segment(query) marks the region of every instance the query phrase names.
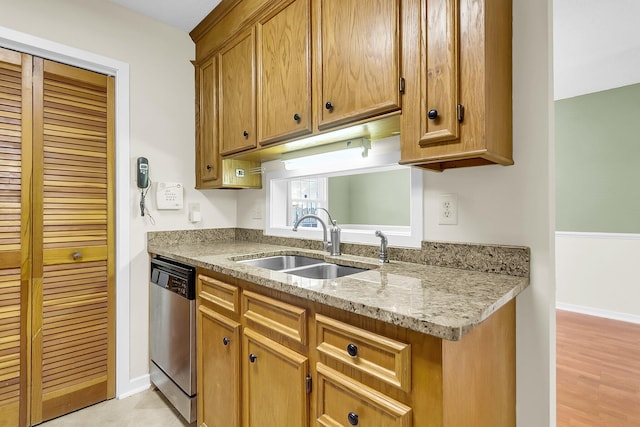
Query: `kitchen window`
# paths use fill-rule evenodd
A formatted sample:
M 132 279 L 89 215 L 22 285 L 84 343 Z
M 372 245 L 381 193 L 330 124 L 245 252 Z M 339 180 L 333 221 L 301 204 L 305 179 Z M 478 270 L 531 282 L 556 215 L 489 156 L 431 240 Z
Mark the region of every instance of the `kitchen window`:
M 318 214 L 318 207 L 327 208 L 327 193 L 326 189 L 327 177 L 312 176 L 308 177 L 295 178 L 288 181 L 287 221 L 287 225 L 292 226 L 301 217 L 307 214 Z M 318 227 L 317 221 L 312 218 L 307 218 L 298 226 L 316 228 Z
M 317 208 L 327 208 L 342 230 L 342 241 L 346 242 L 379 245 L 379 239 L 375 235 L 375 230 L 381 230 L 387 235 L 391 246 L 420 247 L 423 236 L 423 173 L 421 169 L 398 165 L 399 147 L 397 138 L 388 138 L 392 141 L 374 142 L 368 156 L 361 162 L 353 162 L 347 167 L 342 163 L 339 168 L 334 165 L 287 171 L 279 160 L 265 163 L 266 202 L 265 235 L 321 240 L 323 231 L 315 219 L 305 220 L 295 233 L 291 229 L 297 218 L 309 213 L 317 214 L 329 225 L 328 215 Z

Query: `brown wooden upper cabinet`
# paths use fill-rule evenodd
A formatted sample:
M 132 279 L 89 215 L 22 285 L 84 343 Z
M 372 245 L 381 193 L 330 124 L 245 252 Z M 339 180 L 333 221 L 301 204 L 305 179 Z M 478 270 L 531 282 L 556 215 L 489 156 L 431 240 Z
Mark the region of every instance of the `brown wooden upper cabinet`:
M 512 100 L 511 31 L 512 9 L 511 0 L 404 0 L 403 4 L 405 17 L 415 16 L 419 19 L 405 19 L 403 30 L 403 70 L 406 80 L 401 129 L 401 163 L 416 165 L 435 170 L 490 164 L 512 165 Z
M 197 140 L 196 155 L 196 181 L 200 185 L 217 181 L 220 176 L 220 171 L 221 161 L 219 151 L 219 144 L 213 142 L 217 135 L 217 110 L 215 106 L 217 98 L 215 95 L 217 93 L 214 87 L 217 81 L 215 58 L 211 58 L 201 65 L 196 65 L 196 71 L 195 75 L 197 92 L 196 93 L 197 100 L 196 127 Z
M 284 6 L 259 21 L 256 27 L 257 37 L 257 63 L 258 141 L 262 146 L 290 138 L 312 133 L 311 102 L 311 34 L 310 0 L 295 0 L 286 2 Z
M 252 28 L 233 40 L 218 53 L 219 78 L 218 99 L 220 126 L 221 154 L 230 154 L 256 147 L 255 122 L 255 84 L 254 73 L 255 35 Z
M 260 163 L 254 161 L 231 159 L 223 159 L 220 155 L 220 145 L 219 130 L 221 126 L 219 123 L 217 87 L 219 81 L 217 69 L 216 54 L 199 64 L 195 63 L 196 95 L 196 188 L 261 188 Z
M 214 165 L 215 158 L 257 162 L 272 159 L 289 149 L 281 144 L 297 138 L 325 133 L 355 124 L 386 121 L 390 126 L 378 138 L 401 132 L 401 163 L 436 170 L 490 164 L 512 165 L 512 0 L 305 0 L 223 0 L 190 34 L 196 43 L 197 125 L 197 187 L 220 188 L 218 176 L 240 177 L 231 169 Z
M 314 34 L 315 48 L 314 79 L 316 83 L 316 90 L 314 100 L 318 117 L 318 126 L 320 130 L 398 110 L 401 104 L 400 81 L 400 0 L 373 0 L 365 3 L 357 0 L 314 0 Z

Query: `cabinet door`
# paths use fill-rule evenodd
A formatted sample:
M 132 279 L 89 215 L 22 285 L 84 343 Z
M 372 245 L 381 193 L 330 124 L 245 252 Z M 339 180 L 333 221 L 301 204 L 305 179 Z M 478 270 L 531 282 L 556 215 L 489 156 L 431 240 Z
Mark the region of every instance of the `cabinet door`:
M 198 425 L 204 427 L 238 427 L 240 423 L 240 388 L 241 374 L 240 370 L 241 330 L 240 324 L 200 304 L 197 315 L 197 345 L 198 393 Z
M 314 97 L 318 114 L 319 128 L 321 129 L 394 111 L 400 109 L 399 72 L 399 20 L 400 2 L 396 0 L 374 0 L 363 3 L 357 0 L 315 0 L 316 61 L 314 69 L 314 77 L 318 83 Z
M 243 427 L 272 426 L 298 426 L 303 427 L 308 425 L 309 409 L 309 402 L 306 385 L 306 378 L 308 374 L 308 358 L 245 327 L 243 340 L 244 392 L 244 410 Z
M 219 80 L 218 99 L 220 122 L 221 155 L 233 153 L 256 147 L 255 118 L 254 43 L 255 38 L 253 30 L 243 33 L 218 53 Z
M 310 0 L 294 0 L 276 13 L 259 22 L 257 26 L 258 66 L 258 141 L 263 145 L 306 134 L 311 132 L 311 68 L 310 45 L 311 30 L 310 19 Z
M 221 163 L 219 150 L 216 98 L 216 63 L 212 58 L 200 65 L 195 66 L 196 89 L 196 164 L 196 188 L 203 188 L 213 187 L 219 184 Z
M 33 247 L 32 386 L 31 423 L 35 424 L 115 396 L 115 281 L 114 196 L 115 192 L 114 161 L 114 78 L 80 69 L 34 58 L 34 164 L 41 167 L 33 167 Z
M 421 127 L 423 134 L 419 142 L 423 145 L 459 139 L 459 123 L 462 119 L 464 111 L 459 103 L 459 43 L 458 39 L 459 19 L 458 0 L 429 0 L 422 3 L 423 12 L 426 16 L 426 54 L 421 59 L 426 62 L 421 67 L 424 71 L 425 98 L 421 105 Z
M 30 213 L 31 142 L 29 129 L 32 115 L 31 80 L 32 60 L 30 56 L 0 48 L 0 425 L 13 427 L 27 425 L 26 413 L 27 401 L 27 365 L 28 361 L 27 318 L 28 296 L 31 275 L 29 259 Z

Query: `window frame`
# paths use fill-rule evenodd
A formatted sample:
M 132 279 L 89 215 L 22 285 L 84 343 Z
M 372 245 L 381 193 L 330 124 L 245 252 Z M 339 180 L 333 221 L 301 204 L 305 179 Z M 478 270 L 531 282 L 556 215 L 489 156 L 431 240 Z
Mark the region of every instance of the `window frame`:
M 284 184 L 290 180 L 308 176 L 318 175 L 327 178 L 331 176 L 337 176 L 391 170 L 408 167 L 397 164 L 400 157 L 399 149 L 379 155 L 371 155 L 360 164 L 349 169 L 333 170 L 328 166 L 306 170 L 286 171 L 279 160 L 265 163 L 266 204 L 265 215 L 265 235 L 272 236 L 318 240 L 322 240 L 323 233 L 322 226 L 314 228 L 310 227 L 300 228 L 295 232 L 286 224 L 287 214 L 288 185 Z M 389 246 L 420 248 L 423 238 L 423 214 L 424 210 L 423 195 L 423 172 L 420 168 L 410 167 L 410 226 L 375 226 L 367 225 L 342 228 L 341 239 L 342 243 L 354 243 L 380 245 L 380 239 L 375 236 L 375 231 L 380 230 L 388 236 Z M 320 213 L 321 218 L 326 219 L 326 214 Z M 328 218 L 325 223 L 329 223 Z

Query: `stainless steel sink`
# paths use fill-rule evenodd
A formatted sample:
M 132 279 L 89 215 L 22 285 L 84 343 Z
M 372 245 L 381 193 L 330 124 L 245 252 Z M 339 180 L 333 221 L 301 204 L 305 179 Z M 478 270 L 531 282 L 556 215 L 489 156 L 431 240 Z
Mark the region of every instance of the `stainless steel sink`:
M 304 256 L 294 255 L 283 255 L 281 256 L 275 256 L 238 261 L 240 263 L 251 265 L 257 267 L 266 268 L 266 269 L 278 271 L 325 262 L 323 260 Z
M 307 278 L 318 279 L 333 279 L 365 271 L 369 269 L 341 265 L 327 262 L 323 260 L 300 255 L 283 255 L 237 261 L 240 263 L 294 275 Z
M 331 263 L 323 263 L 301 268 L 298 268 L 293 271 L 288 271 L 289 274 L 293 274 L 302 277 L 316 279 L 332 279 L 362 272 L 367 271 L 367 269 L 349 266 L 345 266 Z

